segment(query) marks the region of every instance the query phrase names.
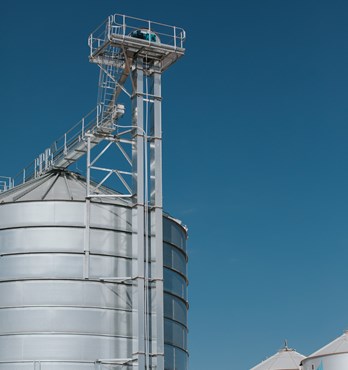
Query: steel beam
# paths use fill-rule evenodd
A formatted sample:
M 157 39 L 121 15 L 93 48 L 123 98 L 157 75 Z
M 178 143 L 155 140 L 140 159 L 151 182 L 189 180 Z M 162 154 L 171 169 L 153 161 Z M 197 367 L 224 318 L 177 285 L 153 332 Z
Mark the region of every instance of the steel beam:
M 145 243 L 144 236 L 145 232 L 144 227 L 145 220 L 144 215 L 145 206 L 144 205 L 144 189 L 145 185 L 144 172 L 144 120 L 143 97 L 144 75 L 143 71 L 142 60 L 138 59 L 134 64 L 132 75 L 134 83 L 134 88 L 132 96 L 132 126 L 134 127 L 133 136 L 132 158 L 133 176 L 133 191 L 135 204 L 132 212 L 132 226 L 133 270 L 133 276 L 136 280 L 135 288 L 133 298 L 134 305 L 133 328 L 134 343 L 133 354 L 138 358 L 138 370 L 145 370 L 145 309 L 145 280 L 144 257 Z
M 152 348 L 156 355 L 157 365 L 156 370 L 164 370 L 164 346 L 163 291 L 163 207 L 162 184 L 162 124 L 161 101 L 161 74 L 159 65 L 156 65 L 151 76 L 151 89 L 150 93 L 154 98 L 150 120 L 151 139 L 150 144 L 150 176 L 151 226 L 151 246 L 155 254 L 154 258 L 155 264 L 152 277 L 155 282 L 155 299 L 154 306 L 156 311 L 153 326 L 154 333 L 156 333 L 156 348 Z
M 90 213 L 91 209 L 90 190 L 90 183 L 91 177 L 90 179 L 91 161 L 91 135 L 87 135 L 87 155 L 86 159 L 87 161 L 86 165 L 87 169 L 86 188 L 85 211 L 85 222 L 84 245 L 84 253 L 83 274 L 83 279 L 89 279 L 90 261 Z

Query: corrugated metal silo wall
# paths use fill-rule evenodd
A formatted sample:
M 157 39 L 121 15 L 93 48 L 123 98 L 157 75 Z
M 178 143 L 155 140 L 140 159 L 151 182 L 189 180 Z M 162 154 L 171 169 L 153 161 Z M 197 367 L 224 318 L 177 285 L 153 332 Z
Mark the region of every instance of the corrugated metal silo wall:
M 335 354 L 327 355 L 318 357 L 308 358 L 303 361 L 302 369 L 305 370 L 344 370 L 348 369 L 348 353 L 339 353 Z
M 91 203 L 90 260 L 90 280 L 83 280 L 84 226 L 85 202 L 73 201 L 30 201 L 0 204 L 0 370 L 94 370 L 96 359 L 128 358 L 132 356 L 132 290 L 131 285 L 101 282 L 99 278 L 117 276 L 130 276 L 132 259 L 131 236 L 131 209 L 123 206 Z M 164 265 L 165 359 L 165 370 L 186 370 L 188 361 L 187 348 L 187 323 L 186 232 L 177 222 L 165 216 L 164 221 Z M 108 369 L 126 369 L 126 367 L 115 366 Z

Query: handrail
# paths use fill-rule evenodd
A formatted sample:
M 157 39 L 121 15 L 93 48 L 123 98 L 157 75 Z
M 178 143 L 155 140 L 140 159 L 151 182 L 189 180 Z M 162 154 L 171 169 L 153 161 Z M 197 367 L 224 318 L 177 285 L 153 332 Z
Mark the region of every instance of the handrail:
M 154 34 L 158 37 L 154 40 L 147 40 L 151 44 L 159 44 L 168 46 L 174 48 L 184 48 L 184 43 L 186 39 L 186 33 L 184 29 L 179 27 L 169 25 L 120 14 L 115 14 L 110 16 L 97 28 L 93 31 L 89 37 L 90 55 L 92 56 L 94 52 L 103 46 L 105 42 L 111 40 L 112 35 L 116 35 L 126 37 L 131 37 L 132 32 L 140 30 L 146 31 L 150 34 Z
M 116 129 L 115 120 L 122 116 L 124 113 L 124 106 L 120 105 L 116 105 L 113 110 L 106 113 L 104 112 L 103 119 L 99 119 L 101 111 L 100 107 L 98 106 L 92 110 L 63 135 L 56 140 L 42 153 L 26 167 L 19 172 L 11 181 L 12 188 L 16 184 L 26 182 L 43 174 L 54 168 L 65 168 L 70 164 L 69 160 L 64 160 L 64 158 L 69 158 L 69 154 L 72 154 L 78 146 L 85 147 L 86 133 L 95 134 L 106 130 L 110 133 Z M 75 155 L 76 158 L 83 155 L 82 151 L 80 155 Z M 0 190 L 1 188 L 1 181 L 0 183 Z

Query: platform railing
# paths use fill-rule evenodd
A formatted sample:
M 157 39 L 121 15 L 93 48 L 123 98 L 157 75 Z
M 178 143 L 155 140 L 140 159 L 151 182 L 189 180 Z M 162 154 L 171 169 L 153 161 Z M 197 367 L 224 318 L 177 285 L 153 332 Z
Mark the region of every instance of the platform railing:
M 7 181 L 7 183 L 2 184 L 0 179 L 0 192 L 7 190 L 14 186 L 28 181 L 38 177 L 55 167 L 64 168 L 69 165 L 69 161 L 63 161 L 70 155 L 75 152 L 74 161 L 80 156 L 84 154 L 83 149 L 86 144 L 86 133 L 94 135 L 102 132 L 107 133 L 113 132 L 116 128 L 115 121 L 124 114 L 124 107 L 121 105 L 114 106 L 114 110 L 109 110 L 107 114 L 101 115 L 102 107 L 98 105 L 78 122 L 69 130 L 52 143 L 48 148 L 26 167 L 19 172 L 13 179 Z M 76 151 L 82 153 L 76 155 Z
M 14 187 L 14 180 L 10 177 L 4 176 L 0 176 L 0 193 L 5 191 L 9 190 Z
M 112 36 L 116 36 L 124 38 L 137 38 L 135 31 L 142 31 L 149 37 L 145 40 L 150 44 L 164 45 L 175 49 L 179 48 L 183 49 L 186 36 L 184 29 L 174 26 L 142 19 L 119 14 L 115 14 L 108 17 L 89 37 L 90 55 L 92 56 L 96 50 L 100 50 L 107 42 L 111 40 Z

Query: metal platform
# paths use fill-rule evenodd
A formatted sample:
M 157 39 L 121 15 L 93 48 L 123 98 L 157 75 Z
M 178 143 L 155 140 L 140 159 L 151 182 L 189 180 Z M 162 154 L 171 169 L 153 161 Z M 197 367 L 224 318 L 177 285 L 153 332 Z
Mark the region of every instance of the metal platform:
M 160 68 L 162 72 L 168 68 L 185 53 L 184 44 L 186 37 L 185 31 L 181 28 L 118 14 L 109 17 L 109 18 L 91 34 L 89 38 L 90 54 L 90 61 L 94 63 L 106 62 L 111 59 L 115 60 L 119 55 L 124 54 L 127 58 L 134 59 L 140 57 L 159 62 Z M 140 39 L 142 34 L 145 39 Z M 120 61 L 124 61 L 121 56 Z

